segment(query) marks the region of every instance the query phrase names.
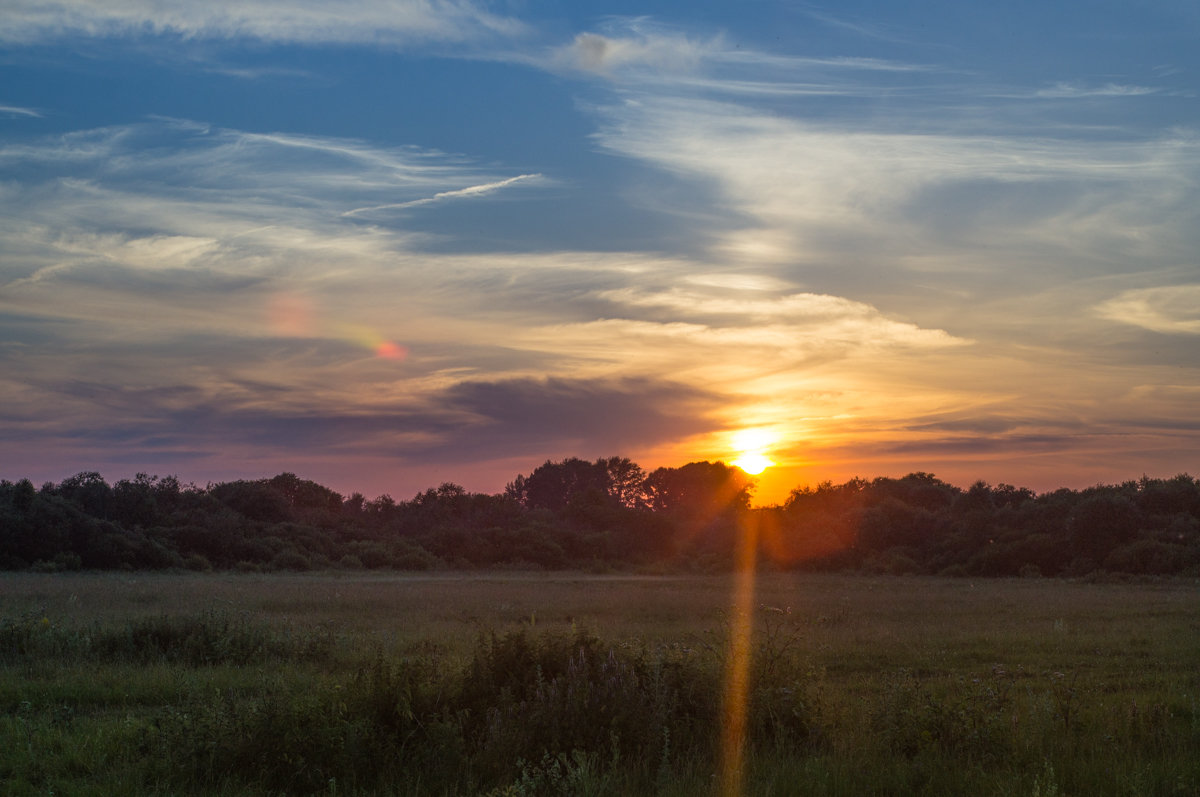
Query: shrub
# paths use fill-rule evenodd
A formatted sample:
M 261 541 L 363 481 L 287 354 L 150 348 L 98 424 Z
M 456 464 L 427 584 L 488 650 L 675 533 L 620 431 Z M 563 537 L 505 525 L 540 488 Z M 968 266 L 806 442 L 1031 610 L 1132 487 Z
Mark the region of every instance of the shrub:
M 211 564 L 207 558 L 200 554 L 191 554 L 184 559 L 184 565 L 190 570 L 200 572 L 211 572 L 213 569 Z
M 307 557 L 293 549 L 289 549 L 280 552 L 274 556 L 270 563 L 270 568 L 274 570 L 307 571 L 312 569 L 310 561 Z

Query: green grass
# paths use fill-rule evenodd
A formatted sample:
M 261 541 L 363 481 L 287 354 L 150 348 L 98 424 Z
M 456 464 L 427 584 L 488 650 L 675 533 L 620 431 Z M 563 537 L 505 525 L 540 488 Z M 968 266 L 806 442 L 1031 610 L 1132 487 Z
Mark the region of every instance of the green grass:
M 722 577 L 603 576 L 507 573 L 433 576 L 10 574 L 0 584 L 0 783 L 5 794 L 703 794 L 717 791 L 732 582 Z M 744 793 L 759 795 L 1192 795 L 1200 793 L 1200 587 L 1189 581 L 1102 585 L 1032 579 L 997 581 L 762 574 L 756 588 Z

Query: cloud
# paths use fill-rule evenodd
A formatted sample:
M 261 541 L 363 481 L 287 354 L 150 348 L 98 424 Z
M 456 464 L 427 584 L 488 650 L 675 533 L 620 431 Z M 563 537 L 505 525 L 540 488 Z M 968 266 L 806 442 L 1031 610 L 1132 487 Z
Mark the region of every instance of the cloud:
M 930 73 L 943 71 L 930 66 L 870 57 L 837 56 L 825 57 L 784 54 L 727 43 L 722 35 L 699 36 L 674 29 L 645 17 L 613 17 L 599 31 L 578 33 L 569 44 L 553 49 L 548 58 L 525 58 L 553 71 L 570 70 L 603 76 L 620 85 L 676 93 L 693 91 L 754 96 L 879 95 L 883 87 L 862 82 L 862 74 Z
M 1097 307 L 1096 311 L 1101 317 L 1164 334 L 1177 335 L 1200 335 L 1200 285 L 1194 284 L 1179 285 L 1130 290 L 1104 302 Z
M 853 353 L 898 348 L 940 348 L 966 345 L 970 342 L 938 329 L 927 329 L 890 319 L 870 305 L 835 296 L 806 293 L 755 295 L 729 295 L 728 291 L 703 291 L 678 285 L 658 292 L 632 287 L 601 293 L 601 297 L 634 312 L 650 310 L 652 321 L 662 325 L 657 334 L 671 339 L 687 328 L 686 337 L 706 345 L 735 347 L 749 346 L 775 349 L 766 357 L 778 363 L 834 354 L 842 358 Z M 655 334 L 651 319 L 641 319 L 629 332 L 643 336 Z
M 1066 84 L 1012 92 L 1004 108 L 973 77 L 902 60 L 781 55 L 639 20 L 615 20 L 550 51 L 494 55 L 592 81 L 595 147 L 638 165 L 617 200 L 672 214 L 687 248 L 599 253 L 517 232 L 505 252 L 489 251 L 479 232 L 496 210 L 546 226 L 526 199 L 545 199 L 546 177 L 430 150 L 326 136 L 238 131 L 173 118 L 0 144 L 0 390 L 7 408 L 0 435 L 30 452 L 51 447 L 165 463 L 171 451 L 194 465 L 374 457 L 385 470 L 476 462 L 622 453 L 664 464 L 720 454 L 723 434 L 748 425 L 772 427 L 792 461 L 838 451 L 905 460 L 1040 455 L 1056 439 L 1078 454 L 1111 445 L 1122 418 L 1156 415 L 1172 430 L 1193 411 L 1195 395 L 1163 388 L 1181 376 L 1105 343 L 1125 335 L 1111 320 L 1188 338 L 1195 333 L 1195 288 L 1119 291 L 1192 262 L 1199 243 L 1200 144 L 1185 128 L 1138 135 L 1125 127 L 1036 126 L 1078 97 L 1109 97 L 1114 108 L 1152 91 L 1139 86 Z M 402 45 L 520 35 L 520 26 L 466 3 L 318 6 L 295 2 L 199 5 L 162 11 L 150 1 L 19 3 L 0 13 L 0 36 L 24 42 L 79 35 Z M 568 208 L 592 187 L 557 180 L 555 201 Z M 404 360 L 374 356 L 376 339 L 405 347 Z M 1149 450 L 1164 443 L 1147 432 L 1136 443 Z M 460 206 L 472 224 L 454 226 Z
M 341 259 L 348 267 L 404 247 L 419 231 L 363 225 L 344 217 L 356 208 L 385 205 L 389 201 L 429 202 L 429 198 L 484 197 L 515 182 L 537 182 L 530 176 L 505 177 L 482 169 L 464 159 L 411 148 L 376 148 L 354 140 L 278 134 L 252 134 L 173 120 L 158 120 L 141 124 L 84 131 L 18 143 L 0 144 L 0 173 L 21 174 L 0 189 L 0 205 L 5 211 L 0 227 L 12 255 L 0 269 L 0 285 L 9 288 L 74 269 L 109 265 L 143 269 L 214 268 L 267 276 L 308 268 L 327 270 L 330 259 Z
M 538 181 L 543 179 L 542 174 L 523 174 L 503 180 L 441 192 L 429 197 L 399 203 L 360 208 L 344 212 L 342 216 L 350 216 L 386 210 L 403 209 L 431 204 L 452 199 L 469 198 L 487 195 L 520 182 L 531 181 Z
M 174 450 L 193 472 L 219 472 L 224 462 L 283 469 L 302 451 L 405 463 L 415 471 L 427 464 L 620 453 L 668 463 L 715 447 L 722 432 L 755 417 L 814 425 L 813 416 L 840 412 L 837 398 L 813 400 L 815 393 L 850 395 L 856 413 L 873 413 L 860 386 L 846 393 L 845 372 L 963 347 L 960 336 L 893 318 L 870 304 L 797 289 L 792 282 L 759 271 L 652 253 L 568 251 L 467 254 L 422 250 L 416 231 L 344 218 L 348 209 L 379 206 L 378 197 L 487 197 L 515 178 L 487 173 L 465 159 L 341 139 L 243 133 L 171 119 L 0 147 L 0 169 L 37 165 L 36 175 L 6 182 L 0 225 L 13 257 L 4 261 L 0 321 L 15 332 L 12 345 L 0 346 L 1 388 L 9 409 L 0 437 L 78 454 L 77 462 L 97 462 L 110 451 L 145 451 L 149 462 L 166 463 Z M 400 361 L 375 356 L 366 339 L 396 342 L 410 353 Z
M 394 0 L 380 3 L 367 0 L 349 0 L 333 6 L 301 0 L 212 0 L 202 3 L 160 3 L 153 0 L 107 0 L 101 4 L 83 0 L 11 0 L 0 13 L 0 41 L 11 43 L 34 43 L 74 36 L 101 37 L 136 37 L 148 35 L 168 35 L 200 39 L 250 38 L 275 43 L 356 43 L 394 46 L 418 42 L 457 42 L 491 36 L 515 36 L 525 32 L 525 26 L 513 18 L 496 15 L 468 0 Z
M 1085 435 L 1027 434 L 992 436 L 974 434 L 961 437 L 920 439 L 881 445 L 881 453 L 915 455 L 919 458 L 928 458 L 947 455 L 972 455 L 982 457 L 992 457 L 1002 454 L 1015 454 L 1032 455 L 1038 453 L 1061 453 L 1084 446 L 1090 442 Z
M 610 74 L 619 70 L 635 68 L 648 68 L 656 71 L 683 72 L 695 69 L 711 48 L 711 44 L 698 42 L 681 35 L 645 34 L 609 36 L 588 32 L 578 34 L 571 44 L 559 50 L 554 58 L 558 63 L 588 72 Z
M 800 9 L 801 13 L 830 27 L 847 31 L 863 38 L 874 39 L 890 42 L 905 42 L 909 40 L 910 36 L 903 36 L 892 27 L 884 24 L 847 19 L 810 7 Z
M 1119 97 L 1142 96 L 1160 93 L 1160 89 L 1143 86 L 1108 83 L 1101 86 L 1088 86 L 1083 84 L 1067 82 L 1057 82 L 1053 86 L 1037 90 L 1033 93 L 1033 97 L 1052 99 L 1067 99 L 1101 97 Z
M 1085 259 L 1118 270 L 1140 261 L 1146 267 L 1162 267 L 1192 250 L 1197 241 L 1193 200 L 1200 195 L 1200 142 L 1183 130 L 1144 140 L 1100 141 L 1068 138 L 912 132 L 783 117 L 746 104 L 661 96 L 628 99 L 600 109 L 602 127 L 595 140 L 607 151 L 647 163 L 674 179 L 685 180 L 714 208 L 703 231 L 713 239 L 712 256 L 746 267 L 786 268 L 797 278 L 807 265 L 852 258 L 858 264 L 870 259 L 880 271 L 937 259 L 970 261 L 986 250 L 993 261 L 1001 251 L 1009 263 L 1036 262 L 1041 273 L 1051 261 L 1066 274 Z
M 533 457 L 544 451 L 558 451 L 563 456 L 643 449 L 696 435 L 720 425 L 710 417 L 725 403 L 721 395 L 695 386 L 643 377 L 587 380 L 560 378 L 516 379 L 487 382 L 465 381 L 446 391 L 446 406 L 469 412 L 481 420 L 451 448 L 469 447 L 479 454 L 492 457 L 525 453 Z
M 148 458 L 179 451 L 189 458 L 259 455 L 284 461 L 316 450 L 329 455 L 387 456 L 399 462 L 423 463 L 523 457 L 594 455 L 645 447 L 708 430 L 716 423 L 707 417 L 721 403 L 719 396 L 692 386 L 647 379 L 588 380 L 565 378 L 462 381 L 445 389 L 372 406 L 302 402 L 290 406 L 291 392 L 276 385 L 230 384 L 220 390 L 184 383 L 142 389 L 75 378 L 41 385 L 62 406 L 78 406 L 36 429 L 12 415 L 0 427 L 0 438 L 14 443 L 55 440 L 141 452 Z
M 16 116 L 22 116 L 34 118 L 43 118 L 43 113 L 35 109 L 24 107 L 0 104 L 0 114 L 6 114 Z

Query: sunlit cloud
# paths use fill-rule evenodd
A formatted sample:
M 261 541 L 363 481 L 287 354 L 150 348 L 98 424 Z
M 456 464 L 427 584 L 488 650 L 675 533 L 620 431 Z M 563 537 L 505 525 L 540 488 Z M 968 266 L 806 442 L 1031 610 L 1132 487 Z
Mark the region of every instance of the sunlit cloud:
M 707 231 L 714 256 L 744 266 L 757 265 L 801 280 L 805 267 L 843 258 L 870 257 L 876 272 L 942 257 L 942 269 L 977 259 L 982 251 L 993 264 L 1004 251 L 1007 271 L 1027 262 L 1043 275 L 1048 260 L 1066 277 L 1084 259 L 1116 271 L 1138 261 L 1142 268 L 1163 267 L 1186 254 L 1197 242 L 1196 229 L 1179 218 L 1188 198 L 1200 196 L 1200 143 L 1186 131 L 1152 140 L 1109 141 L 850 130 L 757 112 L 751 107 L 699 99 L 662 98 L 621 102 L 601 111 L 604 126 L 596 138 L 606 150 L 643 161 L 709 192 L 715 206 L 727 209 L 725 223 L 714 217 Z
M 820 82 L 840 73 L 908 73 L 941 71 L 932 66 L 871 57 L 839 56 L 824 57 L 776 52 L 730 43 L 721 34 L 699 35 L 679 30 L 646 17 L 610 17 L 599 30 L 577 34 L 571 42 L 555 49 L 546 65 L 580 70 L 632 82 L 655 82 L 661 77 L 665 84 L 701 86 L 721 91 L 742 90 L 766 93 L 803 93 L 805 86 L 829 91 L 833 84 Z M 843 90 L 851 91 L 851 84 L 842 81 Z
M 1200 285 L 1190 284 L 1131 290 L 1100 304 L 1097 311 L 1102 317 L 1165 334 L 1200 335 Z
M 570 43 L 555 50 L 550 60 L 553 65 L 609 76 L 625 70 L 649 71 L 659 73 L 683 74 L 698 68 L 703 60 L 724 49 L 719 37 L 696 38 L 660 25 L 645 17 L 611 18 L 601 32 L 586 32 L 576 35 Z
M 957 340 L 940 330 L 921 330 L 913 325 L 888 320 L 874 307 L 844 298 L 810 293 L 790 294 L 768 298 L 720 296 L 677 288 L 651 293 L 630 288 L 601 294 L 605 298 L 623 305 L 661 309 L 672 319 L 705 318 L 714 326 L 740 325 L 752 325 L 757 330 L 773 323 L 824 330 L 824 339 L 841 339 L 845 333 L 862 341 L 880 341 L 901 342 L 913 345 L 958 345 L 967 341 Z M 850 333 L 854 329 L 862 330 L 857 334 Z

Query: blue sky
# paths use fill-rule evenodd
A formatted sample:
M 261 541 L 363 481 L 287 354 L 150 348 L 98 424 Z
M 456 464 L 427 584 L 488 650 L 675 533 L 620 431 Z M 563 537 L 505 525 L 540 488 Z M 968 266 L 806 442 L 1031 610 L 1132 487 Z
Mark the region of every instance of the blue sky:
M 1193 3 L 708 3 L 238 2 L 181 3 L 0 0 L 0 477 L 57 480 L 84 469 L 117 479 L 141 470 L 201 482 L 293 471 L 343 490 L 403 497 L 448 479 L 487 492 L 547 459 L 627 455 L 649 467 L 764 450 L 778 465 L 761 478 L 760 498 L 774 500 L 799 483 L 926 470 L 963 485 L 981 477 L 1044 489 L 1198 470 L 1200 393 L 1199 8 Z

